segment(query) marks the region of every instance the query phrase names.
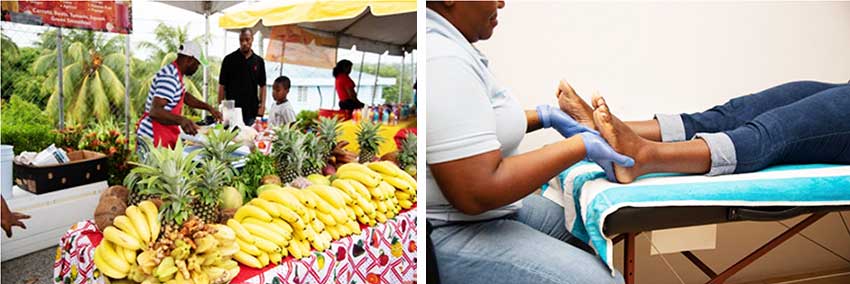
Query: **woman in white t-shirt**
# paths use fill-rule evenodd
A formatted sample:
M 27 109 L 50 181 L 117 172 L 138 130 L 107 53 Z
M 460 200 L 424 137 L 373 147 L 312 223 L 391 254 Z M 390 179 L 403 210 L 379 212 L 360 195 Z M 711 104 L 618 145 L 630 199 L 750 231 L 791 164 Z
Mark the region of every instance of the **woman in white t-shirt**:
M 575 240 L 566 230 L 563 208 L 533 192 L 568 167 L 586 158 L 610 168 L 612 162 L 631 167 L 633 160 L 617 153 L 594 131 L 580 124 L 556 107 L 538 106 L 536 110 L 524 110 L 515 98 L 498 85 L 487 66 L 488 61 L 471 43 L 490 38 L 496 23 L 497 10 L 504 6 L 504 2 L 445 2 L 426 3 L 427 79 L 427 123 L 426 162 L 427 219 L 434 228 L 431 233 L 440 277 L 443 283 L 618 283 L 623 281 L 619 274 L 610 272 L 586 245 Z M 550 126 L 567 138 L 534 151 L 519 154 L 517 148 L 526 133 Z M 569 86 L 564 83 L 558 97 Z

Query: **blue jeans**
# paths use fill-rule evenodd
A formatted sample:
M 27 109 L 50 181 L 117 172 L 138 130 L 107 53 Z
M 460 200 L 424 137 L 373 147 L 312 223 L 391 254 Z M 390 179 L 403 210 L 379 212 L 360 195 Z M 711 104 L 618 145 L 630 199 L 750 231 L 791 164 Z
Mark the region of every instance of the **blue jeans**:
M 590 284 L 595 283 L 623 283 L 622 277 L 618 272 L 614 278 L 603 262 L 595 255 L 583 250 L 591 248 L 572 237 L 566 229 L 564 211 L 559 205 L 538 195 L 531 195 L 522 200 L 524 206 L 513 214 L 499 219 L 475 222 L 459 222 L 443 223 L 437 222 L 431 236 L 434 245 L 441 282 L 446 284 L 459 283 L 467 284 L 522 283 L 533 283 L 537 284 L 558 283 Z
M 736 98 L 722 105 L 716 106 L 704 112 L 678 115 L 679 121 L 674 117 L 657 115 L 664 141 L 673 141 L 693 137 L 699 137 L 705 140 L 711 152 L 712 164 L 710 175 L 719 174 L 753 172 L 775 164 L 828 163 L 850 164 L 850 84 L 832 84 L 808 81 L 800 81 L 781 85 L 753 94 Z

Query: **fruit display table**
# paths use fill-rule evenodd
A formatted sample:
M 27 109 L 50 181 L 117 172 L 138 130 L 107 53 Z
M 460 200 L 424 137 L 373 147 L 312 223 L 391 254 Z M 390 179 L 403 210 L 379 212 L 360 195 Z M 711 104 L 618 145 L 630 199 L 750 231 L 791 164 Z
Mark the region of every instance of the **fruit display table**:
M 413 117 L 406 120 L 399 121 L 397 125 L 391 125 L 381 124 L 380 136 L 384 137 L 385 141 L 379 146 L 378 156 L 382 156 L 398 149 L 394 140 L 395 135 L 400 131 L 404 129 L 416 129 L 417 125 L 416 117 Z M 340 140 L 348 141 L 351 143 L 344 148 L 347 150 L 357 153 L 359 150 L 356 137 L 356 133 L 358 129 L 358 124 L 353 120 L 347 120 L 341 123 L 342 135 L 340 135 Z
M 382 283 L 414 283 L 416 278 L 416 252 L 417 246 L 416 205 L 383 224 L 379 223 L 372 227 L 362 226 L 361 234 L 343 238 L 333 242 L 328 250 L 322 252 L 312 251 L 311 256 L 298 260 L 289 257 L 277 265 L 270 265 L 262 269 L 255 269 L 240 265 L 240 272 L 231 283 L 355 283 L 377 284 Z M 104 236 L 96 229 L 93 221 L 87 220 L 76 224 L 61 238 L 54 265 L 54 283 L 106 283 L 106 279 L 96 268 L 93 261 L 94 250 Z

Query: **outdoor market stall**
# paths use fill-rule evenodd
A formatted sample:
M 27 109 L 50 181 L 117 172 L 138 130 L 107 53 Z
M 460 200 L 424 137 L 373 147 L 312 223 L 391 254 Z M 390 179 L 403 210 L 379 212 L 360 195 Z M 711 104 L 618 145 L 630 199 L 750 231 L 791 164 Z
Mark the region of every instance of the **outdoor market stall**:
M 415 280 L 416 260 L 416 180 L 411 174 L 390 161 L 377 161 L 378 148 L 393 141 L 380 139 L 379 133 L 387 126 L 362 121 L 355 139 L 367 146 L 359 150 L 361 163 L 346 160 L 350 153 L 336 156 L 343 140 L 343 126 L 337 118 L 320 118 L 311 132 L 292 125 L 271 130 L 262 128 L 256 137 L 242 133 L 257 133 L 249 130 L 229 130 L 214 126 L 205 128 L 196 145 L 184 147 L 182 141 L 173 148 L 152 148 L 147 160 L 136 165 L 122 186 L 109 187 L 101 196 L 93 219 L 77 223 L 61 238 L 54 266 L 54 282 L 59 283 L 113 283 L 117 280 L 154 283 L 190 279 L 196 283 L 402 283 Z M 270 156 L 257 149 L 246 157 L 235 154 L 247 144 L 255 145 L 270 134 Z M 236 160 L 246 160 L 239 171 L 234 171 Z M 406 139 L 407 149 L 416 148 Z

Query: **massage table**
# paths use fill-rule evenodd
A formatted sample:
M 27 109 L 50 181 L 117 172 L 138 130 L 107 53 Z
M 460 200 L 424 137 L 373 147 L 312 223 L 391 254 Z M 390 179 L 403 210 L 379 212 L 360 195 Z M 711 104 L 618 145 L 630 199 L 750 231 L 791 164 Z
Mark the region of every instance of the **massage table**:
M 850 166 L 818 164 L 808 165 L 787 165 L 775 166 L 758 172 L 710 177 L 702 175 L 652 174 L 641 177 L 631 184 L 620 184 L 607 181 L 601 167 L 589 162 L 581 162 L 564 171 L 542 188 L 543 195 L 564 207 L 567 229 L 576 237 L 590 245 L 614 275 L 613 254 L 614 244 L 624 241 L 624 264 L 623 275 L 627 284 L 633 284 L 635 280 L 635 237 L 642 232 L 665 229 L 740 221 L 777 221 L 807 214 L 811 215 L 771 240 L 722 272 L 717 273 L 688 250 L 681 253 L 711 279 L 706 283 L 723 283 L 730 277 L 756 260 L 829 213 L 850 210 Z

